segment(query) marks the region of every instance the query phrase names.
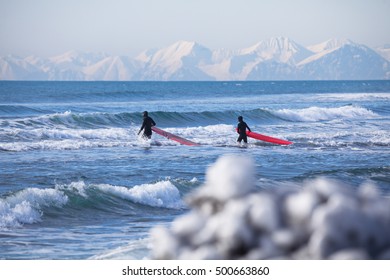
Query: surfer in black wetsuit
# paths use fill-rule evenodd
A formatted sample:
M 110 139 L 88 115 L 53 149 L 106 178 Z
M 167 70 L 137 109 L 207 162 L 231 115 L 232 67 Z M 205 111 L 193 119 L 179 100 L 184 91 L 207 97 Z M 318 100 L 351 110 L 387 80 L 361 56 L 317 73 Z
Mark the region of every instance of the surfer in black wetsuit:
M 143 135 L 146 138 L 151 139 L 152 133 L 152 126 L 155 126 L 156 124 L 152 118 L 148 116 L 148 112 L 146 111 L 144 111 L 143 114 L 143 122 L 141 127 L 138 133 L 138 136 L 142 130 L 144 130 Z
M 247 143 L 247 140 L 246 129 L 248 129 L 248 131 L 252 131 L 251 130 L 247 124 L 247 123 L 243 121 L 243 117 L 241 116 L 239 116 L 238 119 L 239 123 L 238 121 L 237 128 L 237 132 L 239 135 L 237 142 L 241 143 L 242 139 L 244 142 L 245 143 Z

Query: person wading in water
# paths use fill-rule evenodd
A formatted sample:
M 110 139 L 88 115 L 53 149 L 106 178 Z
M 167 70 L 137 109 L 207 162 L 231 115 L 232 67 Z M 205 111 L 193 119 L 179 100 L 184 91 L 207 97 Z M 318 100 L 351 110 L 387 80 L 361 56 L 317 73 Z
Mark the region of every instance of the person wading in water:
M 246 129 L 248 129 L 248 131 L 252 131 L 251 130 L 247 124 L 247 123 L 243 121 L 243 117 L 241 116 L 239 116 L 238 119 L 237 130 L 237 134 L 238 132 L 239 136 L 237 140 L 238 144 L 239 142 L 240 144 L 243 139 L 244 143 L 247 143 L 247 138 Z
M 148 139 L 151 139 L 152 133 L 152 126 L 155 126 L 156 124 L 154 120 L 150 117 L 149 118 L 148 113 L 149 112 L 145 111 L 143 113 L 143 122 L 141 127 L 138 133 L 138 135 L 140 134 L 142 130 L 144 130 L 143 134 L 143 138 L 144 137 Z

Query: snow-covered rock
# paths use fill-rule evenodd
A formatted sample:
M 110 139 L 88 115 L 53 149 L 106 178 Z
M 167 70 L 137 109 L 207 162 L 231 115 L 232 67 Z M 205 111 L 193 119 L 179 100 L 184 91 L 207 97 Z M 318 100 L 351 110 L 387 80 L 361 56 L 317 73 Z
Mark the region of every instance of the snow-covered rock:
M 207 170 L 205 184 L 187 197 L 188 204 L 191 208 L 189 212 L 175 219 L 169 227 L 156 227 L 151 230 L 152 244 L 152 258 L 159 259 L 390 259 L 390 201 L 388 197 L 381 196 L 374 185 L 365 184 L 357 188 L 351 187 L 330 179 L 320 178 L 304 183 L 300 188 L 283 186 L 270 189 L 256 188 L 254 164 L 247 156 L 230 155 L 221 157 Z

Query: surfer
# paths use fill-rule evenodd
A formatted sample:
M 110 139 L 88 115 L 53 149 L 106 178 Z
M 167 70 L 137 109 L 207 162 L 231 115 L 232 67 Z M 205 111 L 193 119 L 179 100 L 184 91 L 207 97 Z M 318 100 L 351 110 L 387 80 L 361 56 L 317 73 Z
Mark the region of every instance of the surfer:
M 138 133 L 138 136 L 142 130 L 144 130 L 143 135 L 146 138 L 151 139 L 152 133 L 152 126 L 155 126 L 156 124 L 154 120 L 150 117 L 149 118 L 148 113 L 149 112 L 145 111 L 143 113 L 143 122 L 141 127 Z
M 247 138 L 246 129 L 248 129 L 248 131 L 252 131 L 251 130 L 247 124 L 247 123 L 243 121 L 243 117 L 241 116 L 239 116 L 238 118 L 237 131 L 238 135 L 239 133 L 239 138 L 238 136 L 237 142 L 241 143 L 242 140 L 245 142 L 243 143 L 247 143 Z

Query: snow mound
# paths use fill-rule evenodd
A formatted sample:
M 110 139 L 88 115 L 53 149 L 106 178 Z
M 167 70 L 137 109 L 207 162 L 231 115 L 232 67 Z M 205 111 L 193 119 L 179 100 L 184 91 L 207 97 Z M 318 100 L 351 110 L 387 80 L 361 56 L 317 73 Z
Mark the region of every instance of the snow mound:
M 300 188 L 279 188 L 272 191 L 255 189 L 254 162 L 246 157 L 228 155 L 219 158 L 215 164 L 208 169 L 205 184 L 187 198 L 192 209 L 186 214 L 174 220 L 170 227 L 155 227 L 151 232 L 153 243 L 152 257 L 156 259 L 390 259 L 390 200 L 381 196 L 374 185 L 366 184 L 355 189 L 325 178 L 320 178 L 307 182 Z

